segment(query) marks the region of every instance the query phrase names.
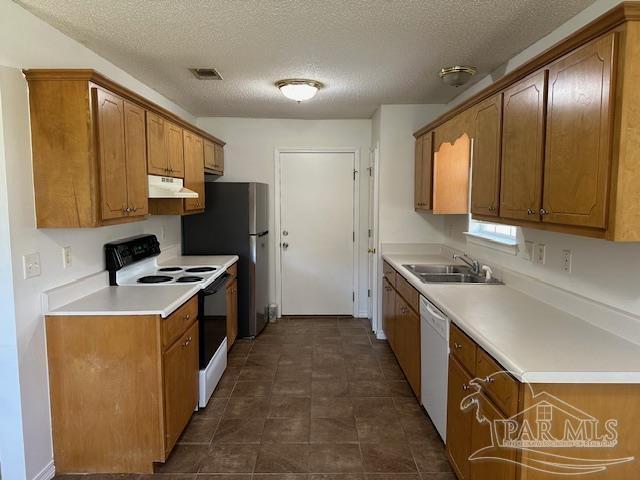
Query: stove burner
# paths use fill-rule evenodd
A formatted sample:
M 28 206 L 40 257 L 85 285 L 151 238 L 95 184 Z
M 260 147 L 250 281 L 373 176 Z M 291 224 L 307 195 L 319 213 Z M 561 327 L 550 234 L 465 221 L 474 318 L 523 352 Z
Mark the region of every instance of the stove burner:
M 180 267 L 164 267 L 157 270 L 160 272 L 175 272 L 180 271 L 183 269 Z
M 150 275 L 148 276 L 144 276 L 138 279 L 137 282 L 139 283 L 148 284 L 161 283 L 170 282 L 172 279 L 172 277 L 164 275 Z
M 186 272 L 193 273 L 203 273 L 215 271 L 217 269 L 214 267 L 193 267 L 185 270 Z
M 194 276 L 183 276 L 176 279 L 176 283 L 191 283 L 198 282 L 204 279 L 202 278 L 204 277 Z

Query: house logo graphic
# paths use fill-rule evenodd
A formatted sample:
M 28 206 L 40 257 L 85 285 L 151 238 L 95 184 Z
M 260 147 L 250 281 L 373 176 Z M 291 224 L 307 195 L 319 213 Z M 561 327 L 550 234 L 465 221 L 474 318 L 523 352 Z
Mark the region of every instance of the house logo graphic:
M 618 444 L 618 421 L 612 418 L 604 420 L 596 418 L 555 396 L 543 391 L 536 394 L 530 384 L 526 385 L 531 391 L 532 405 L 508 418 L 489 418 L 483 411 L 483 385 L 496 380 L 498 375 L 508 375 L 508 371 L 497 372 L 486 378 L 476 378 L 469 382 L 469 387 L 475 391 L 462 399 L 460 407 L 463 411 L 475 410 L 475 418 L 478 423 L 488 425 L 491 437 L 487 440 L 486 445 L 473 452 L 469 457 L 469 461 L 493 461 L 508 462 L 520 465 L 525 468 L 555 475 L 580 475 L 601 472 L 615 465 L 632 461 L 634 457 L 611 458 L 606 454 Z M 596 458 L 592 454 L 579 456 L 581 449 L 597 449 L 603 453 Z

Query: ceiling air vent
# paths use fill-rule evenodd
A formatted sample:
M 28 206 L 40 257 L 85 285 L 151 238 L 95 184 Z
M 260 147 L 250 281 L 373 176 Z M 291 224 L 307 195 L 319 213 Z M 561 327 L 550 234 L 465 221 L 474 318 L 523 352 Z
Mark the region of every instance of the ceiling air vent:
M 189 70 L 193 73 L 195 77 L 201 80 L 222 80 L 221 75 L 213 68 L 190 68 Z

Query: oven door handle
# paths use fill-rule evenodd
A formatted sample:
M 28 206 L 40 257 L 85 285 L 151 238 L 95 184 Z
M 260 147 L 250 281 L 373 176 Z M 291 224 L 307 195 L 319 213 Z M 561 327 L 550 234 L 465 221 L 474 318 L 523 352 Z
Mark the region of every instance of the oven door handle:
M 209 286 L 202 290 L 202 295 L 207 296 L 216 294 L 222 287 L 226 285 L 231 275 L 226 272 L 217 279 Z

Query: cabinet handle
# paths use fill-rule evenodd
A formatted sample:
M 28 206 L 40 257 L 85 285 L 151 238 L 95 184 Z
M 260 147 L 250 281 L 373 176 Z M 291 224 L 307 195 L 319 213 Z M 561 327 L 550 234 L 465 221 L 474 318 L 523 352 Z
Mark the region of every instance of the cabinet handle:
M 465 383 L 465 384 L 462 385 L 462 390 L 465 391 L 469 390 L 470 386 L 469 385 Z
M 184 316 L 184 320 L 187 321 L 190 319 L 190 314 L 187 314 Z
M 129 207 L 123 207 L 123 211 L 126 215 L 127 214 L 131 212 L 131 208 Z
M 454 348 L 458 350 L 462 349 L 462 345 L 456 342 L 454 342 Z
M 540 211 L 540 215 L 542 215 L 543 216 L 548 214 L 549 212 L 543 208 L 541 208 Z
M 406 314 L 407 313 L 407 309 L 405 307 L 401 307 L 401 312 L 402 314 Z
M 528 210 L 527 208 L 527 215 L 533 215 L 535 213 L 534 210 L 533 210 L 529 208 Z
M 490 376 L 488 376 L 485 378 L 485 382 L 488 383 L 492 383 L 494 382 L 494 378 Z
M 131 212 L 136 212 L 137 210 L 137 206 L 136 208 L 135 206 L 130 209 Z
M 490 205 L 492 206 L 489 206 L 489 211 L 495 211 L 495 209 L 496 209 L 494 205 Z
M 192 339 L 192 338 L 190 335 L 187 340 L 183 343 L 183 348 L 185 348 L 191 343 Z

